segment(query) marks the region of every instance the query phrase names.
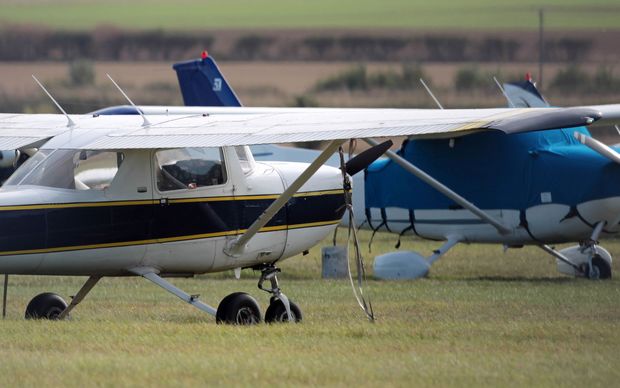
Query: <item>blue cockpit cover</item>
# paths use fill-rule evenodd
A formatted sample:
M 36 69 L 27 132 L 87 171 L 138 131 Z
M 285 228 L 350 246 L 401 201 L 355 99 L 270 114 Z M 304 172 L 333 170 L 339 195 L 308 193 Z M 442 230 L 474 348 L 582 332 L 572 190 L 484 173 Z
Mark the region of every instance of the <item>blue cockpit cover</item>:
M 573 206 L 585 200 L 601 198 L 620 191 L 617 166 L 594 151 L 576 141 L 573 136 L 574 130 L 590 135 L 585 127 L 506 135 L 498 132 L 487 132 L 456 138 L 451 148 L 449 139 L 405 141 L 399 153 L 403 157 L 482 209 L 524 209 L 541 204 L 541 193 L 551 193 L 551 202 Z M 426 209 L 459 209 L 455 203 L 393 162 L 389 159 L 375 162 L 367 170 L 365 180 L 366 208 L 396 207 L 415 210 Z M 549 196 L 545 194 L 545 201 L 549 201 Z M 592 171 L 601 172 L 595 175 Z

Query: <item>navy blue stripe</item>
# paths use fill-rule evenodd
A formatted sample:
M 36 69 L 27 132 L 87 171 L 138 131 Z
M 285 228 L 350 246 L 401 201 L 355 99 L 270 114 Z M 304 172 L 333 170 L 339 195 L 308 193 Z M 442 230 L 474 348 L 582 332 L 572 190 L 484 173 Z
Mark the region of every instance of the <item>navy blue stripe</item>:
M 0 211 L 0 251 L 13 251 L 117 243 L 235 231 L 241 229 L 247 229 L 266 208 L 272 203 L 273 199 L 239 199 L 226 201 L 169 203 L 164 205 L 158 203 L 134 205 L 81 207 L 15 210 Z M 340 219 L 344 211 L 343 203 L 344 199 L 343 194 L 327 194 L 304 197 L 294 197 L 266 226 L 277 226 L 332 221 Z

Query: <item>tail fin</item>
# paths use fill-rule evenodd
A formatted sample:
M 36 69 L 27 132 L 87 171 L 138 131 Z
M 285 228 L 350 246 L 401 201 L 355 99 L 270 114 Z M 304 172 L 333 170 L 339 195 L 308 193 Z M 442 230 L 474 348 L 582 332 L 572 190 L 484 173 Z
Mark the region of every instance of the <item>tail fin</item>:
M 529 73 L 527 73 L 525 81 L 520 82 L 504 83 L 504 89 L 507 96 L 516 108 L 533 107 L 549 107 L 550 105 L 539 92 Z
M 214 60 L 205 52 L 202 53 L 202 59 L 191 60 L 177 63 L 173 65 L 173 69 L 177 72 L 177 75 L 185 106 L 240 106 L 242 105 L 238 98 L 223 76 Z

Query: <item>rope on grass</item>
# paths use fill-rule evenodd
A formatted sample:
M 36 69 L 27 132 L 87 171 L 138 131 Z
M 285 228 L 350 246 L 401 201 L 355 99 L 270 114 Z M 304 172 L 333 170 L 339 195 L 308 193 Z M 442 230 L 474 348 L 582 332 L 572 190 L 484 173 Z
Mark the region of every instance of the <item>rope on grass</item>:
M 347 267 L 349 279 L 352 287 L 353 293 L 359 305 L 365 313 L 370 322 L 375 322 L 374 312 L 369 298 L 364 296 L 363 287 L 366 283 L 366 277 L 364 264 L 359 242 L 352 203 L 351 183 L 349 177 L 346 172 L 344 158 L 344 152 L 341 146 L 339 152 L 340 162 L 343 179 L 343 184 L 346 210 L 348 213 L 349 222 L 347 242 Z M 349 247 L 353 241 L 354 253 L 354 257 L 356 265 L 356 283 L 353 279 L 351 268 L 349 253 Z M 352 153 L 351 146 L 348 152 Z M 334 244 L 335 242 L 335 234 L 334 236 Z

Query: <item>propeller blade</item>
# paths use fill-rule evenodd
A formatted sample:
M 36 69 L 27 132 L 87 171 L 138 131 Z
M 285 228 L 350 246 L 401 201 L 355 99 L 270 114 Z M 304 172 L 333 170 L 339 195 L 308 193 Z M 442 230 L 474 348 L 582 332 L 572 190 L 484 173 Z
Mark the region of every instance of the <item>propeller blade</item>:
M 392 140 L 388 140 L 370 148 L 357 155 L 349 160 L 345 165 L 345 169 L 346 173 L 352 176 L 364 169 L 373 162 L 377 159 L 390 148 L 393 144 Z

